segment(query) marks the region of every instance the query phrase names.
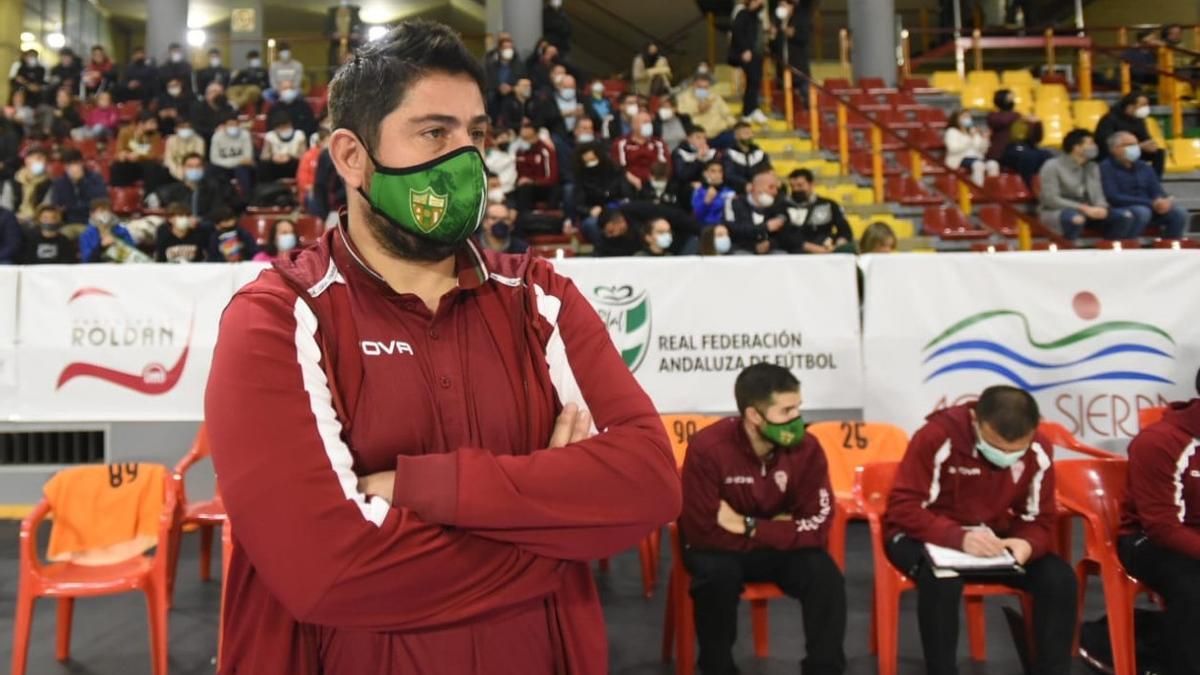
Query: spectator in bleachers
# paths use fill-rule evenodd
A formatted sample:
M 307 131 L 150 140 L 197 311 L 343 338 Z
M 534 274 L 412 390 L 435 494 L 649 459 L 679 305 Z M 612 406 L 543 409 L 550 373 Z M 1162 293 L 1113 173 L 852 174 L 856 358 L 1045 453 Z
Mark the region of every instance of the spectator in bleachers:
M 631 70 L 633 91 L 639 95 L 648 97 L 665 95 L 670 92 L 672 71 L 667 58 L 660 53 L 658 45 L 653 42 L 649 42 L 644 49 L 634 57 Z
M 511 130 L 501 128 L 496 130 L 493 141 L 485 154 L 485 165 L 490 173 L 498 177 L 499 188 L 506 195 L 510 193 L 515 189 L 518 176 L 516 165 L 516 147 L 513 143 L 513 134 Z
M 726 184 L 738 192 L 742 192 L 749 181 L 762 170 L 771 168 L 770 157 L 754 141 L 754 130 L 748 122 L 738 122 L 734 128 L 735 143 L 724 151 L 725 179 Z
M 227 183 L 231 180 L 235 180 L 244 198 L 248 198 L 253 193 L 255 164 L 253 143 L 249 132 L 242 128 L 237 116 L 228 112 L 221 121 L 221 128 L 213 135 L 209 153 L 210 173 L 222 183 Z
M 547 5 L 543 8 L 542 21 L 542 30 L 546 41 L 564 55 L 570 51 L 570 42 L 572 34 L 572 28 L 570 20 L 562 6 L 562 0 L 548 0 Z
M 597 139 L 595 122 L 586 115 L 579 119 L 572 135 L 572 142 L 571 147 L 575 148 L 582 144 L 589 144 L 595 142 Z
M 730 64 L 741 69 L 744 75 L 745 89 L 743 99 L 743 120 L 764 124 L 768 121 L 766 116 L 759 108 L 759 97 L 762 86 L 763 60 L 762 27 L 758 16 L 764 4 L 764 0 L 739 0 L 733 11 L 732 32 L 729 53 Z
M 21 264 L 29 265 L 42 264 L 71 264 L 79 262 L 77 244 L 62 233 L 62 218 L 60 210 L 51 205 L 45 204 L 37 208 L 36 216 L 38 227 L 26 233 L 24 240 L 23 252 L 20 258 Z
M 554 78 L 556 66 L 561 66 L 558 61 L 559 50 L 553 45 L 544 46 L 538 57 L 527 69 L 527 75 L 531 81 L 535 92 L 543 92 L 552 90 L 555 84 Z M 558 67 L 559 74 L 565 72 L 565 68 Z
M 16 172 L 14 179 L 15 195 L 14 204 L 18 205 L 15 211 L 18 221 L 25 225 L 31 223 L 37 218 L 37 208 L 47 201 L 52 182 L 49 176 L 46 151 L 39 146 L 34 146 L 27 151 L 24 160 L 24 166 Z
M 781 0 L 776 6 L 773 22 L 777 38 L 775 48 L 777 63 L 784 63 L 783 48 L 785 40 L 787 48 L 787 64 L 806 74 L 810 74 L 810 53 L 813 30 L 813 14 L 818 0 Z M 802 110 L 807 105 L 808 83 L 803 78 L 795 78 L 795 90 L 799 92 Z
M 580 145 L 575 154 L 575 174 L 577 178 L 575 197 L 575 208 L 581 231 L 590 242 L 595 243 L 600 239 L 601 225 L 599 220 L 604 210 L 632 198 L 635 191 L 627 180 L 624 172 L 616 166 L 598 144 Z
M 166 139 L 165 144 L 163 162 L 168 171 L 175 180 L 182 181 L 184 176 L 184 160 L 191 154 L 205 155 L 206 149 L 205 140 L 193 129 L 191 120 L 187 118 L 179 118 L 176 122 L 175 133 Z
M 270 85 L 269 74 L 262 64 L 258 50 L 252 50 L 247 53 L 247 66 L 233 74 L 228 91 L 228 99 L 236 110 L 241 111 L 248 105 L 252 104 L 257 108 L 264 91 L 268 89 Z
M 89 97 L 95 96 L 102 92 L 112 93 L 116 86 L 117 68 L 102 46 L 97 45 L 92 47 L 90 59 L 82 74 L 84 96 Z
M 175 120 L 181 117 L 193 118 L 193 108 L 197 106 L 197 102 L 180 78 L 172 78 L 166 82 L 165 90 L 155 99 L 154 108 L 159 119 L 159 130 L 165 136 L 173 133 Z
M 203 90 L 204 94 L 203 100 L 194 103 L 190 117 L 195 130 L 207 143 L 211 142 L 212 136 L 220 125 L 222 118 L 230 114 L 236 114 L 236 111 L 226 98 L 224 94 L 224 89 L 220 83 L 212 82 Z
M 897 238 L 894 231 L 886 222 L 876 221 L 866 227 L 859 241 L 858 250 L 860 254 L 879 253 L 891 253 L 895 251 L 897 244 Z
M 69 48 L 62 48 L 59 53 L 59 63 L 50 69 L 47 84 L 48 91 L 56 91 L 64 88 L 74 96 L 79 95 L 82 70 L 82 65 L 73 50 Z
M 36 131 L 37 117 L 35 107 L 31 104 L 30 95 L 26 90 L 16 90 L 11 93 L 10 105 L 5 112 L 16 125 L 24 137 L 33 137 Z
M 184 263 L 205 261 L 211 234 L 210 229 L 199 222 L 199 218 L 193 215 L 185 203 L 176 202 L 167 206 L 166 221 L 160 225 L 156 232 L 155 255 L 155 262 Z
M 118 217 L 112 210 L 110 201 L 106 198 L 93 199 L 90 205 L 90 218 L 88 227 L 81 233 L 78 243 L 82 263 L 121 263 L 152 262 L 151 258 L 137 248 L 131 234 L 125 226 L 120 223 Z
M 108 91 L 101 91 L 95 95 L 94 105 L 89 109 L 84 120 L 84 132 L 80 135 L 84 138 L 111 139 L 117 136 L 120 126 L 119 113 L 114 103 L 112 93 Z
M 11 178 L 22 164 L 19 154 L 21 143 L 21 136 L 15 124 L 10 120 L 0 116 L 0 183 Z
M 167 92 L 171 81 L 178 80 L 184 94 L 191 98 L 193 93 L 193 70 L 191 65 L 187 60 L 183 47 L 177 43 L 173 43 L 168 46 L 166 60 L 157 68 L 157 78 L 162 88 L 158 93 Z
M 609 257 L 632 256 L 642 248 L 642 240 L 638 233 L 638 228 L 631 225 L 625 213 L 620 208 L 606 208 L 598 218 L 598 238 L 593 240 L 594 248 L 594 254 L 599 257 Z
M 209 238 L 205 258 L 209 262 L 239 262 L 252 260 L 258 251 L 255 235 L 238 225 L 238 216 L 227 205 L 213 212 L 210 219 L 213 224 Z
M 691 200 L 695 190 L 703 184 L 704 180 L 703 174 L 708 163 L 717 158 L 716 150 L 709 147 L 705 128 L 693 125 L 686 139 L 672 153 L 672 166 L 679 189 L 680 201 L 685 203 Z
M 483 249 L 504 253 L 518 254 L 525 253 L 529 247 L 525 241 L 516 236 L 514 226 L 514 215 L 512 209 L 502 203 L 491 202 L 486 207 L 484 217 L 477 235 L 477 241 Z
M 632 93 L 624 95 L 621 100 L 620 115 L 610 124 L 609 137 L 611 141 L 620 137 L 632 133 L 636 117 L 644 108 L 638 96 Z
M 157 95 L 158 86 L 157 70 L 147 61 L 144 48 L 136 47 L 132 50 L 130 63 L 123 68 L 118 91 L 118 100 L 122 101 L 139 100 L 145 105 Z
M 142 110 L 136 123 L 122 128 L 115 143 L 114 163 L 110 166 L 110 183 L 114 186 L 130 186 L 141 180 L 144 184 L 144 190 L 148 195 L 170 180 L 170 176 L 163 164 L 164 142 L 158 130 L 158 118 L 150 110 Z
M 184 206 L 187 213 L 204 220 L 210 219 L 213 213 L 225 206 L 232 204 L 228 178 L 222 181 L 207 174 L 203 155 L 193 154 L 185 157 L 184 164 L 183 180 L 167 184 L 147 198 L 147 203 L 152 209 L 163 205 L 180 204 Z
M 10 72 L 10 92 L 25 92 L 31 105 L 35 105 L 41 102 L 46 88 L 46 69 L 40 61 L 37 49 L 28 49 L 23 52 L 20 60 L 14 64 Z
M 315 203 L 313 192 L 321 153 L 327 146 L 331 131 L 325 127 L 321 127 L 318 132 L 317 142 L 307 149 L 301 158 L 296 173 L 296 181 L 298 193 L 302 204 L 309 213 L 315 213 Z
M 499 109 L 494 120 L 494 127 L 498 129 L 505 129 L 514 130 L 519 129 L 522 120 L 528 117 L 533 118 L 533 94 L 531 81 L 525 76 L 517 80 L 511 96 L 501 98 Z
M 1109 155 L 1107 140 L 1116 132 L 1127 132 L 1134 135 L 1141 149 L 1141 160 L 1151 164 L 1157 176 L 1161 178 L 1165 169 L 1166 153 L 1150 135 L 1146 120 L 1151 112 L 1148 96 L 1134 92 L 1123 97 L 1113 104 L 1108 113 L 1103 116 L 1097 124 L 1095 135 L 1100 151 L 1099 159 L 1104 161 Z
M 703 229 L 700 236 L 700 242 L 699 255 L 704 256 L 719 256 L 728 255 L 732 249 L 732 241 L 727 227 L 723 224 L 719 224 Z
M 303 82 L 304 68 L 302 63 L 294 58 L 289 44 L 284 42 L 279 44 L 279 49 L 276 60 L 270 66 L 268 76 L 270 88 L 265 94 L 266 99 L 273 102 L 281 97 L 285 82 L 293 88 Z
M 308 147 L 307 138 L 304 134 L 298 133 L 287 112 L 271 115 L 274 128 L 265 135 L 259 162 L 259 182 L 273 182 L 282 178 L 292 178 L 296 174 L 301 156 L 305 153 Z
M 1032 180 L 1044 162 L 1050 157 L 1050 153 L 1038 147 L 1043 137 L 1043 126 L 1036 116 L 1024 115 L 1015 111 L 1015 98 L 1012 90 L 1000 89 L 995 92 L 993 100 L 997 110 L 988 114 L 987 123 L 991 131 L 990 145 L 986 157 L 1020 174 L 1027 185 L 1032 187 Z
M 500 179 L 498 176 L 488 171 L 486 175 L 487 179 L 487 199 L 488 203 L 507 204 L 508 200 L 507 194 L 504 190 Z
M 311 107 L 306 99 L 300 95 L 299 91 L 290 80 L 283 80 L 278 89 L 278 99 L 271 108 L 270 115 L 285 113 L 289 115 L 295 128 L 303 132 L 306 138 L 317 131 L 318 123 Z
M 728 201 L 737 197 L 737 192 L 725 185 L 724 178 L 724 167 L 721 161 L 713 159 L 704 164 L 702 176 L 703 183 L 694 188 L 691 203 L 694 216 L 702 229 L 722 223 L 725 216 Z
M 680 210 L 690 213 L 691 209 L 687 206 L 681 205 L 678 199 L 678 191 L 672 180 L 669 163 L 660 161 L 651 165 L 649 178 L 635 194 L 635 200 L 646 203 L 669 208 L 673 210 Z
M 655 135 L 663 140 L 672 153 L 686 140 L 691 129 L 692 123 L 690 116 L 679 112 L 675 96 L 665 98 L 661 101 L 654 120 L 655 128 Z
M 1176 203 L 1164 190 L 1153 168 L 1146 162 L 1140 160 L 1142 150 L 1135 135 L 1126 131 L 1118 131 L 1108 138 L 1109 157 L 1100 163 L 1100 173 L 1105 196 L 1111 206 L 1127 208 L 1133 214 L 1134 222 L 1132 229 L 1125 233 L 1127 237 L 1139 237 L 1148 225 L 1162 226 L 1166 238 L 1179 238 L 1185 234 L 1189 219 L 1188 212 Z
M 220 49 L 213 48 L 208 51 L 206 67 L 195 72 L 196 92 L 206 92 L 209 85 L 213 83 L 221 84 L 222 88 L 228 87 L 231 81 L 231 71 L 223 65 Z
M 1045 163 L 1041 169 L 1040 218 L 1044 226 L 1060 232 L 1068 239 L 1077 239 L 1085 226 L 1101 230 L 1106 238 L 1120 240 L 1136 236 L 1134 215 L 1129 209 L 1110 207 L 1105 197 L 1099 164 L 1095 161 L 1099 151 L 1091 132 L 1077 128 L 1066 135 L 1063 142 L 1063 154 Z
M 14 213 L 9 209 L 0 207 L 0 265 L 10 265 L 19 263 L 23 247 L 23 239 L 21 229 Z
M 1134 84 L 1152 87 L 1157 86 L 1158 80 L 1157 70 L 1158 66 L 1158 48 L 1161 42 L 1154 28 L 1146 28 L 1139 31 L 1136 35 L 1136 43 L 1123 51 L 1121 57 L 1130 64 L 1130 75 Z
M 253 261 L 270 261 L 287 253 L 297 247 L 298 241 L 295 225 L 291 220 L 285 218 L 273 222 L 269 229 L 266 242 L 254 256 Z
M 997 160 L 985 159 L 990 143 L 988 136 L 975 127 L 973 118 L 968 110 L 958 110 L 950 115 L 944 135 L 944 143 L 946 148 L 945 165 L 951 169 L 965 168 L 969 171 L 975 184 L 982 186 L 986 176 L 995 176 L 999 174 L 1000 168 Z
M 642 237 L 643 245 L 641 249 L 634 254 L 636 256 L 663 257 L 673 255 L 671 248 L 673 241 L 673 237 L 671 225 L 667 219 L 662 217 L 657 217 L 648 222 Z
M 851 228 L 840 205 L 833 200 L 817 195 L 815 191 L 815 177 L 809 169 L 799 168 L 789 173 L 789 194 L 784 201 L 789 225 L 781 235 L 780 245 L 790 253 L 823 254 L 837 252 L 853 252 L 854 239 Z
M 594 80 L 589 87 L 590 96 L 583 102 L 587 115 L 591 120 L 594 127 L 593 133 L 599 135 L 605 140 L 612 140 L 610 128 L 617 114 L 615 107 L 606 95 L 603 80 Z
M 786 207 L 779 197 L 780 181 L 771 168 L 765 167 L 757 172 L 746 187 L 744 194 L 740 194 L 727 202 L 724 221 L 731 233 L 736 253 L 747 254 L 787 253 L 781 245 L 780 234 L 788 222 Z
M 650 167 L 656 162 L 670 162 L 670 154 L 665 143 L 659 138 L 654 137 L 654 126 L 649 112 L 641 111 L 633 119 L 633 128 L 629 135 L 619 138 L 613 145 L 613 156 L 617 165 L 626 170 L 627 180 L 639 191 L 644 183 L 650 179 Z
M 556 145 L 562 140 L 564 145 L 568 145 L 579 120 L 586 118 L 586 110 L 578 98 L 575 78 L 566 72 L 554 86 L 554 106 L 549 108 L 547 118 L 538 125 L 547 128 L 554 138 Z
M 80 151 L 73 149 L 68 149 L 62 153 L 62 160 L 65 165 L 65 174 L 53 181 L 50 194 L 50 202 L 61 210 L 65 223 L 70 225 L 87 223 L 91 201 L 107 196 L 107 188 L 100 173 L 88 170 Z
M 49 137 L 59 141 L 72 137 L 74 132 L 84 126 L 84 122 L 79 110 L 77 102 L 70 89 L 63 88 L 55 91 L 54 104 L 52 108 L 47 108 L 43 118 L 43 133 Z
M 549 202 L 555 209 L 560 195 L 558 162 L 555 150 L 540 138 L 532 122 L 527 120 L 521 126 L 519 139 L 515 142 L 516 149 L 515 158 L 517 180 L 513 195 L 517 208 L 524 214 L 532 210 L 537 202 Z
M 486 80 L 488 84 L 486 104 L 490 115 L 494 118 L 498 116 L 501 104 L 504 99 L 511 96 L 516 82 L 524 76 L 524 70 L 517 56 L 514 43 L 510 35 L 502 35 L 496 49 L 485 58 Z

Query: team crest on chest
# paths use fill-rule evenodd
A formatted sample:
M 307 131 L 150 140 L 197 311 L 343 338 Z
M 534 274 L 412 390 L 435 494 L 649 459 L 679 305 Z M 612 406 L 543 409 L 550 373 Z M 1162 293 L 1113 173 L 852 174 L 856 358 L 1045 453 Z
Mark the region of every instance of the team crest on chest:
M 774 472 L 773 477 L 776 484 L 781 492 L 785 492 L 788 481 L 788 474 L 784 471 L 781 470 Z

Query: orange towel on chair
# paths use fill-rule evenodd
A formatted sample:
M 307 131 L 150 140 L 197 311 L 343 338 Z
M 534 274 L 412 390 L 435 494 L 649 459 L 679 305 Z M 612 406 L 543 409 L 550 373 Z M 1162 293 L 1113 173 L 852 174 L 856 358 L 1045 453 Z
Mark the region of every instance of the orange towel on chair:
M 52 561 L 67 561 L 87 565 L 102 565 L 121 561 L 142 553 L 157 544 L 160 517 L 163 505 L 166 466 L 150 463 L 128 463 L 78 467 L 59 471 L 44 487 L 44 494 L 52 509 L 53 522 L 48 549 L 48 558 Z

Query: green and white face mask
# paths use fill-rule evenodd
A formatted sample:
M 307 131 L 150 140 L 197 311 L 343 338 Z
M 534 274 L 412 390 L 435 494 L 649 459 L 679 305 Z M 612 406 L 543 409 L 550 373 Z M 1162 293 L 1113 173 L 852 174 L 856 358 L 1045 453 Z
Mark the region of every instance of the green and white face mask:
M 374 166 L 368 193 L 360 187 L 358 191 L 367 201 L 374 212 L 401 230 L 442 243 L 455 244 L 466 240 L 481 224 L 487 202 L 486 170 L 482 154 L 473 146 L 464 146 L 427 162 L 409 167 L 399 168 L 384 166 L 367 148 L 367 154 Z
M 766 439 L 781 447 L 790 448 L 799 445 L 804 439 L 807 424 L 801 415 L 785 423 L 773 423 L 766 419 L 766 415 L 760 409 L 759 414 L 763 417 L 764 423 L 760 430 L 760 434 Z

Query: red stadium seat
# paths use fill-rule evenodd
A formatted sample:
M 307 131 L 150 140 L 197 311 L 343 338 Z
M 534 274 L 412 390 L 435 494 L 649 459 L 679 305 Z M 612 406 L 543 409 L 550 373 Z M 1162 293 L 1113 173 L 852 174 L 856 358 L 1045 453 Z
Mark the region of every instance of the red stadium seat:
M 928 107 L 924 107 L 916 110 L 917 119 L 925 125 L 939 129 L 944 129 L 948 123 L 948 119 L 945 111 L 939 108 Z
M 142 208 L 143 193 L 142 188 L 135 186 L 130 186 L 126 187 L 109 187 L 109 196 L 114 213 L 121 215 L 129 215 L 140 212 Z
M 925 209 L 923 216 L 922 231 L 927 235 L 949 240 L 985 239 L 991 235 L 990 231 L 977 228 L 972 225 L 958 208 L 950 206 L 930 206 Z
M 142 109 L 142 101 L 134 100 L 120 103 L 117 104 L 118 117 L 122 125 L 132 123 L 136 120 Z
M 307 96 L 305 99 L 313 113 L 314 117 L 319 117 L 324 110 L 326 103 L 324 96 Z
M 297 236 L 300 242 L 305 245 L 316 241 L 324 231 L 324 224 L 317 216 L 309 215 L 302 215 L 295 220 Z
M 887 201 L 895 201 L 905 205 L 934 205 L 944 203 L 944 198 L 932 193 L 923 185 L 910 176 L 895 175 L 887 177 L 885 189 Z
M 1019 175 L 1013 174 L 1001 174 L 996 176 L 989 176 L 985 179 L 984 188 L 984 194 L 978 194 L 973 197 L 978 202 L 993 202 L 1000 201 L 1022 203 L 1033 201 L 1033 196 Z
M 1006 237 L 1016 237 L 1018 233 L 1018 219 L 1015 213 L 1004 209 L 998 204 L 989 204 L 980 207 L 978 215 L 983 224 Z

